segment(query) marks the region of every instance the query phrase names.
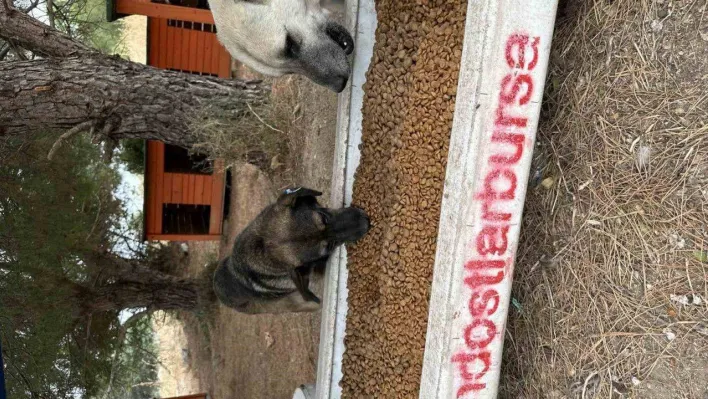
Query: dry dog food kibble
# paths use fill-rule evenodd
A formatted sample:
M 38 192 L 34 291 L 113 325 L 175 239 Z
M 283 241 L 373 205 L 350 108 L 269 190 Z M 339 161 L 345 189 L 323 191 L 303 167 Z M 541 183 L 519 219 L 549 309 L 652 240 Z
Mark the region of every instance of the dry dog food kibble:
M 354 204 L 365 209 L 371 218 L 373 227 L 367 236 L 349 251 L 349 301 L 342 383 L 344 397 L 417 398 L 423 358 L 428 310 L 428 300 L 433 268 L 439 215 L 463 39 L 466 4 L 465 0 L 378 0 L 376 4 L 378 24 L 373 58 L 367 76 L 363 114 L 362 156 L 354 188 Z

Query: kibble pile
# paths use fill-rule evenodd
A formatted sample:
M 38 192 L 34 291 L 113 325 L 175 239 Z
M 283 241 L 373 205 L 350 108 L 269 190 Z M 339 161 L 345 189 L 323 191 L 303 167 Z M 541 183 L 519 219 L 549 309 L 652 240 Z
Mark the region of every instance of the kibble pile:
M 365 86 L 361 159 L 354 188 L 354 204 L 366 210 L 371 217 L 373 228 L 361 242 L 349 250 L 349 303 L 342 382 L 343 392 L 346 398 L 417 398 L 422 366 L 428 310 L 428 300 L 434 262 L 438 224 L 464 31 L 466 0 L 378 0 L 376 4 L 378 23 L 374 53 Z

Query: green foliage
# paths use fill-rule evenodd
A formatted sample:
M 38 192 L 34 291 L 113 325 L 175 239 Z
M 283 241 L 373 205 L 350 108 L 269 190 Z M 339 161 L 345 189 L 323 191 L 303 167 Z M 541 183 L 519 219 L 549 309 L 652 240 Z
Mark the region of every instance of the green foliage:
M 109 169 L 100 165 L 94 146 L 82 139 L 76 140 L 76 145 L 64 147 L 53 162 L 47 162 L 46 155 L 52 140 L 45 139 L 8 148 L 0 167 L 0 250 L 3 255 L 0 297 L 0 315 L 9 322 L 1 325 L 5 360 L 8 367 L 8 394 L 12 397 L 27 397 L 29 392 L 50 394 L 54 397 L 65 397 L 75 386 L 82 386 L 88 393 L 92 388 L 83 374 L 73 372 L 77 352 L 69 335 L 74 327 L 71 316 L 76 310 L 73 295 L 75 284 L 91 278 L 80 261 L 81 253 L 93 245 L 97 245 L 110 224 L 110 218 L 119 208 L 109 195 L 119 178 Z M 105 369 L 106 364 L 95 357 L 80 355 L 95 370 Z
M 128 139 L 120 141 L 120 151 L 117 158 L 124 164 L 129 172 L 140 175 L 144 174 L 145 146 L 145 140 L 137 139 Z
M 124 43 L 121 42 L 123 27 L 122 21 L 106 22 L 106 0 L 61 0 L 55 2 L 56 25 L 58 29 L 83 42 L 105 53 L 112 54 L 119 54 L 124 53 Z
M 85 137 L 80 136 L 60 149 L 53 161 L 46 161 L 46 155 L 56 137 L 46 137 L 30 142 L 0 141 L 0 333 L 6 370 L 8 397 L 21 399 L 38 397 L 73 398 L 75 393 L 81 393 L 85 398 L 97 396 L 105 387 L 112 365 L 120 327 L 117 312 L 106 312 L 85 317 L 80 314 L 83 287 L 89 286 L 100 276 L 101 270 L 86 263 L 86 253 L 108 244 L 111 230 L 117 224 L 122 213 L 121 203 L 114 198 L 113 192 L 121 177 L 101 161 L 98 148 Z
M 156 356 L 157 348 L 149 318 L 144 317 L 128 330 L 123 348 L 116 366 L 116 375 L 113 382 L 110 397 L 118 399 L 141 399 L 154 397 L 159 394 L 155 383 L 158 379 L 157 373 L 158 361 Z

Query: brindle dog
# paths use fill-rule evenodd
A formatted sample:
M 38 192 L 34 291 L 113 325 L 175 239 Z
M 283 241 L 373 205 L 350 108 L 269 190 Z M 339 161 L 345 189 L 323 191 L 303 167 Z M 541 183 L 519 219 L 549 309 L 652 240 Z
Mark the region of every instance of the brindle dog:
M 320 309 L 320 299 L 308 289 L 310 274 L 316 269 L 322 269 L 336 246 L 357 241 L 367 233 L 370 227 L 369 218 L 363 210 L 353 207 L 334 209 L 322 207 L 316 199 L 321 193 L 310 188 L 287 189 L 275 203 L 265 208 L 238 236 L 231 255 L 220 262 L 213 279 L 216 295 L 224 304 L 241 312 L 252 314 L 314 311 Z

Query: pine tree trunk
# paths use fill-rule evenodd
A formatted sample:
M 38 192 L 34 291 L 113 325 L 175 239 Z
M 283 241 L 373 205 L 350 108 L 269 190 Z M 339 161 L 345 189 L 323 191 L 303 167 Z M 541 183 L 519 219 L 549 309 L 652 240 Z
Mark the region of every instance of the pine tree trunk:
M 95 53 L 85 53 L 78 57 L 0 63 L 0 136 L 30 135 L 37 132 L 66 131 L 81 124 L 99 134 L 115 140 L 127 138 L 153 139 L 188 147 L 196 141 L 190 126 L 205 107 L 216 107 L 226 115 L 247 114 L 249 105 L 256 107 L 267 101 L 268 87 L 262 83 L 220 79 L 167 71 Z
M 162 281 L 127 282 L 121 281 L 87 291 L 81 297 L 83 308 L 86 313 L 109 311 L 119 311 L 124 309 L 147 308 L 153 310 L 181 310 L 192 311 L 209 302 L 206 297 L 210 294 L 200 289 L 204 285 L 194 280 L 183 280 L 175 279 L 170 282 Z
M 153 260 L 150 264 L 144 261 L 127 259 L 105 252 L 96 251 L 85 256 L 84 261 L 102 271 L 103 278 L 97 283 L 90 286 L 73 284 L 74 296 L 78 317 L 97 312 L 118 311 L 126 309 L 147 308 L 151 311 L 158 310 L 178 310 L 195 311 L 215 302 L 216 298 L 213 289 L 212 278 L 216 263 L 204 269 L 199 276 L 192 278 L 182 278 L 158 271 L 159 266 L 154 263 L 166 260 Z

